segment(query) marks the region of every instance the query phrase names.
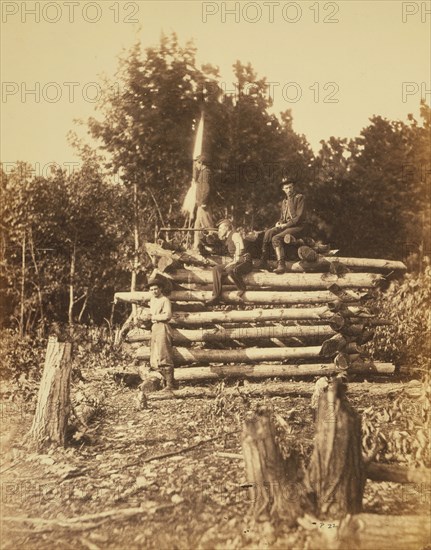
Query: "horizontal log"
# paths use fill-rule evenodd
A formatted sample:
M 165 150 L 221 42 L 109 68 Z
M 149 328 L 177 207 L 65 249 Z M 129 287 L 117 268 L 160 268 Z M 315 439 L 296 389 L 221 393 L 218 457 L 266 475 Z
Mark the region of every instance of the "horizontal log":
M 307 547 L 311 550 L 319 550 L 339 548 L 354 548 L 358 550 L 412 550 L 429 548 L 431 540 L 431 523 L 428 516 L 406 515 L 402 516 L 360 513 L 346 517 L 342 520 L 330 520 L 320 521 L 310 516 L 299 519 L 298 523 L 307 529 L 312 529 Z
M 421 483 L 431 483 L 431 470 L 423 468 L 421 469 L 410 469 L 402 466 L 376 463 L 377 462 L 371 462 L 366 467 L 367 476 L 370 480 L 380 482 L 384 481 L 388 482 L 420 484 Z
M 336 257 L 338 256 L 325 256 L 325 259 L 330 262 L 336 261 L 348 267 L 361 268 L 368 269 L 366 268 L 380 269 L 386 271 L 391 270 L 395 270 L 406 271 L 407 269 L 406 265 L 401 261 L 380 259 L 364 258 Z
M 241 304 L 253 303 L 260 304 L 302 304 L 325 303 L 333 302 L 339 299 L 334 293 L 328 290 L 321 290 L 319 291 L 246 291 L 243 296 L 239 296 L 237 291 L 223 292 L 222 297 L 223 302 Z M 178 301 L 185 302 L 204 302 L 209 300 L 213 297 L 210 291 L 173 291 L 168 297 L 174 302 Z M 141 291 L 134 292 L 119 292 L 115 293 L 115 301 L 123 301 L 133 303 L 140 303 L 149 301 L 151 292 Z M 366 294 L 350 290 L 345 291 L 347 295 L 343 301 L 356 302 Z
M 243 327 L 231 329 L 220 328 L 188 330 L 186 329 L 172 329 L 174 344 L 185 344 L 193 342 L 219 342 L 236 340 L 251 339 L 286 338 L 292 337 L 307 338 L 325 338 L 333 336 L 336 332 L 328 325 L 306 326 L 277 326 L 249 327 Z M 127 341 L 132 342 L 149 341 L 151 338 L 151 330 L 135 329 L 127 334 Z
M 324 376 L 334 374 L 341 371 L 333 365 L 335 364 L 313 363 L 315 364 L 297 364 L 293 365 L 273 364 L 219 366 L 179 368 L 175 370 L 175 378 L 179 381 L 208 380 L 214 380 L 226 378 L 244 378 L 259 379 L 275 377 L 281 377 Z M 387 363 L 374 363 L 372 367 L 379 374 L 392 374 L 395 369 L 394 365 Z M 368 368 L 364 367 L 363 373 L 369 372 Z M 355 373 L 361 373 L 361 369 L 356 369 Z
M 284 380 L 274 381 L 267 380 L 265 383 L 250 381 L 245 388 L 240 390 L 248 396 L 252 398 L 285 396 L 310 398 L 315 390 L 315 382 L 306 381 L 298 379 L 294 381 L 288 381 Z M 173 390 L 172 394 L 158 391 L 146 396 L 151 400 L 181 399 L 194 398 L 199 398 L 212 399 L 218 396 L 216 389 L 211 387 L 193 385 L 195 386 L 184 386 L 177 390 Z M 403 385 L 400 383 L 386 382 L 382 383 L 376 382 L 364 385 L 364 382 L 353 382 L 348 385 L 349 396 L 353 394 L 362 396 L 366 394 L 376 398 L 384 397 L 390 394 L 403 391 Z M 225 395 L 229 396 L 238 395 L 238 387 L 233 386 L 226 386 L 223 391 Z M 195 367 L 190 367 L 186 369 L 175 369 L 175 377 L 184 371 Z
M 252 272 L 244 277 L 244 281 L 248 287 L 255 287 L 282 288 L 292 290 L 326 289 L 330 286 L 335 283 L 341 288 L 370 288 L 376 286 L 382 279 L 381 274 L 365 273 L 348 273 L 341 277 L 331 274 L 309 273 L 287 273 L 280 275 L 263 271 L 258 272 Z M 211 270 L 199 269 L 179 269 L 170 274 L 175 282 L 184 283 L 210 284 L 212 281 L 212 275 Z
M 257 322 L 294 320 L 330 320 L 335 313 L 326 306 L 320 306 L 318 307 L 294 308 L 287 308 L 255 309 L 239 311 L 235 310 L 229 311 L 220 310 L 216 311 L 186 312 L 187 311 L 174 312 L 171 322 L 176 325 L 183 325 L 187 326 L 192 325 L 220 323 Z M 143 322 L 147 322 L 151 320 L 151 316 L 149 308 L 141 306 L 137 308 L 137 320 Z M 366 322 L 376 326 L 382 324 L 388 324 L 388 321 L 377 319 L 371 319 L 367 317 Z M 360 311 L 358 307 L 353 306 L 348 308 L 348 314 L 353 317 Z
M 345 257 L 340 257 L 333 254 L 318 257 L 324 261 L 322 267 L 324 267 L 326 262 L 338 262 L 350 268 L 357 270 L 362 269 L 362 270 L 373 269 L 380 270 L 384 272 L 391 271 L 406 271 L 407 269 L 406 265 L 401 261 L 381 259 Z M 292 272 L 300 273 L 304 273 L 304 269 L 299 261 L 293 263 L 288 261 L 288 264 Z M 218 264 L 224 264 L 233 260 L 228 256 L 211 256 L 211 259 Z M 276 261 L 270 261 L 269 263 L 270 267 L 276 267 Z M 335 249 L 333 252 L 336 253 Z
M 290 360 L 300 358 L 318 358 L 322 357 L 319 353 L 322 346 L 309 346 L 307 347 L 285 347 L 263 348 L 250 348 L 222 350 L 212 349 L 198 349 L 179 347 L 174 348 L 174 360 L 176 365 L 183 365 L 193 363 L 209 364 L 214 363 L 245 363 L 257 361 L 271 361 Z M 150 347 L 142 346 L 135 350 L 135 357 L 142 360 L 150 360 Z

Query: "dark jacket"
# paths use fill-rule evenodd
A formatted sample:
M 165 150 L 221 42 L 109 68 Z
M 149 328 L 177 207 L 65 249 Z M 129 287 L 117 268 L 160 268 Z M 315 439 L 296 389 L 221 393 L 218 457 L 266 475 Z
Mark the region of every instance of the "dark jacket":
M 280 223 L 286 224 L 286 227 L 291 227 L 300 226 L 304 224 L 306 220 L 306 212 L 305 197 L 301 194 L 295 194 L 293 197 L 284 199 L 282 203 Z
M 210 197 L 211 185 L 211 172 L 209 168 L 204 165 L 201 170 L 195 169 L 194 172 L 194 178 L 197 184 L 196 199 L 196 205 L 199 207 L 203 205 L 208 205 Z

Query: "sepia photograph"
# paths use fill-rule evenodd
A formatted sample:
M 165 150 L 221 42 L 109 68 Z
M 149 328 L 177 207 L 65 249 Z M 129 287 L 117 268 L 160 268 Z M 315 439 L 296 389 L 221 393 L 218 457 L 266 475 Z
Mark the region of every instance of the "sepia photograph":
M 1 0 L 0 292 L 0 550 L 431 550 L 431 0 L 216 0 Z

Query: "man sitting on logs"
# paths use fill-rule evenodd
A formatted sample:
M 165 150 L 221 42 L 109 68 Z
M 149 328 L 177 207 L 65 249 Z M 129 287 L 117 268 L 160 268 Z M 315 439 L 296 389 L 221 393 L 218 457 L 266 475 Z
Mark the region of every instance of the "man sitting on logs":
M 265 231 L 262 247 L 261 261 L 259 266 L 262 270 L 267 268 L 267 262 L 269 258 L 271 243 L 275 251 L 278 264 L 274 272 L 280 274 L 285 273 L 285 264 L 284 243 L 288 235 L 295 237 L 299 236 L 304 231 L 306 212 L 304 195 L 296 193 L 295 183 L 286 177 L 282 178 L 282 188 L 286 196 L 282 204 L 280 219 L 275 226 Z
M 147 281 L 151 295 L 149 304 L 150 308 L 152 327 L 151 332 L 150 365 L 152 369 L 158 370 L 165 380 L 166 389 L 171 390 L 175 388 L 174 375 L 174 366 L 171 328 L 168 323 L 172 316 L 172 307 L 170 299 L 163 294 L 164 286 L 164 282 L 162 278 L 156 276 Z
M 209 305 L 214 305 L 220 302 L 222 291 L 222 284 L 223 280 L 226 276 L 230 277 L 239 290 L 239 295 L 242 296 L 246 289 L 242 276 L 252 271 L 253 265 L 251 255 L 245 252 L 243 237 L 235 230 L 231 221 L 227 219 L 223 219 L 218 224 L 218 236 L 220 240 L 225 242 L 229 254 L 234 260 L 224 265 L 218 265 L 213 268 L 213 288 L 212 299 L 206 302 Z

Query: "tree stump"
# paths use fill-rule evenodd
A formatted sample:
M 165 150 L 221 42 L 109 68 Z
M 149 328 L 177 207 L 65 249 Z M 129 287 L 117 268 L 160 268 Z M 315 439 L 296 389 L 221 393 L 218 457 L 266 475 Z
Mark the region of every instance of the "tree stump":
M 29 436 L 39 448 L 51 443 L 65 445 L 66 433 L 70 410 L 71 353 L 72 343 L 59 343 L 56 337 L 50 337 L 47 348 L 44 369 L 39 389 L 36 410 Z
M 295 525 L 298 517 L 302 515 L 302 508 L 305 491 L 302 481 L 301 457 L 298 453 L 292 450 L 289 457 L 284 458 L 275 438 L 275 430 L 269 413 L 266 408 L 260 408 L 245 421 L 242 442 L 247 481 L 250 486 L 253 505 L 254 517 L 256 521 L 270 521 L 276 524 L 282 521 L 291 526 Z
M 314 446 L 310 464 L 308 481 L 315 500 L 317 517 L 322 518 L 328 517 L 332 519 L 340 518 L 348 514 L 356 514 L 362 512 L 362 501 L 366 477 L 365 468 L 362 457 L 361 442 L 361 424 L 359 415 L 355 412 L 348 402 L 345 396 L 346 387 L 340 378 L 336 378 L 321 392 L 318 402 L 316 421 L 316 430 Z

